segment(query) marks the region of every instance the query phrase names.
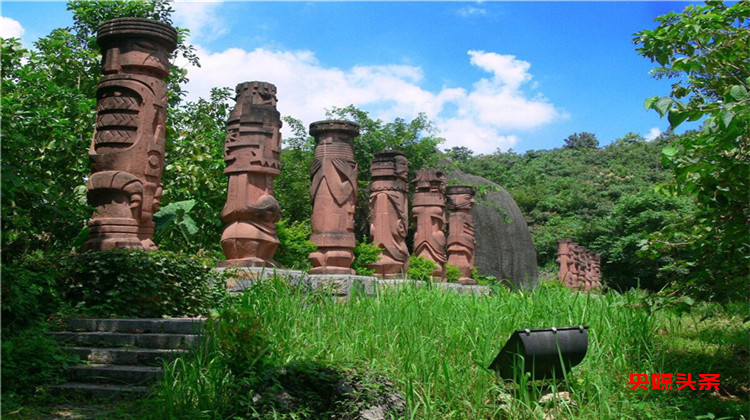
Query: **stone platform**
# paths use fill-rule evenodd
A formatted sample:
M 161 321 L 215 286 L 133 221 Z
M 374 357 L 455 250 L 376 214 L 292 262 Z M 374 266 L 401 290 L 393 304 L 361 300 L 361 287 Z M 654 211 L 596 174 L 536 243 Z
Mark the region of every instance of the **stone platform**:
M 351 296 L 354 292 L 370 296 L 376 295 L 380 289 L 395 288 L 412 285 L 423 287 L 431 286 L 464 295 L 486 296 L 490 294 L 490 288 L 486 286 L 472 285 L 462 285 L 457 283 L 437 282 L 429 282 L 407 279 L 382 279 L 372 276 L 345 275 L 325 274 L 311 275 L 303 271 L 257 267 L 233 267 L 235 274 L 226 281 L 227 290 L 232 293 L 240 293 L 260 281 L 271 279 L 275 276 L 287 279 L 292 285 L 313 290 L 326 290 L 334 296 Z M 217 267 L 215 271 L 220 273 L 229 268 Z

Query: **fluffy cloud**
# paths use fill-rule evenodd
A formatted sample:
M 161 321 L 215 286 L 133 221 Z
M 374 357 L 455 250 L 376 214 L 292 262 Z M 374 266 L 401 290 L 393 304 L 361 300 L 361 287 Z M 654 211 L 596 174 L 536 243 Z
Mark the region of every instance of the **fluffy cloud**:
M 487 14 L 486 10 L 482 8 L 470 6 L 466 6 L 460 8 L 456 10 L 456 14 L 460 16 L 465 18 L 473 16 L 483 16 Z
M 285 51 L 260 48 L 250 51 L 234 48 L 219 52 L 212 52 L 198 46 L 197 51 L 202 68 L 191 68 L 189 74 L 190 82 L 185 88 L 189 92 L 188 101 L 207 96 L 212 87 L 223 86 L 234 87 L 237 83 L 253 80 L 269 81 L 277 86 L 279 93 L 278 109 L 284 115 L 291 115 L 307 123 L 325 118 L 325 109 L 353 104 L 371 113 L 373 117 L 389 121 L 396 117 L 412 118 L 422 111 L 434 120 L 446 141 L 445 147 L 466 146 L 478 153 L 490 153 L 498 149 L 506 150 L 520 141 L 514 130 L 528 130 L 547 124 L 562 116 L 542 95 L 528 95 L 523 88 L 531 82 L 530 64 L 513 56 L 481 51 L 469 51 L 470 63 L 491 75 L 476 81 L 470 88 L 444 86 L 438 91 L 427 90 L 420 86 L 425 73 L 420 67 L 396 64 L 386 65 L 360 65 L 345 69 L 323 66 L 312 51 Z
M 17 21 L 11 18 L 0 16 L 0 37 L 5 39 L 12 38 L 21 38 L 25 31 L 22 25 Z
M 190 39 L 214 40 L 227 33 L 227 26 L 223 20 L 219 18 L 216 12 L 221 4 L 221 0 L 198 0 L 194 1 L 186 0 L 179 0 L 174 3 L 175 11 L 173 15 L 174 22 L 176 26 L 190 29 Z
M 662 131 L 657 127 L 652 127 L 648 133 L 644 135 L 644 137 L 647 141 L 651 141 L 655 139 L 660 135 L 662 134 Z

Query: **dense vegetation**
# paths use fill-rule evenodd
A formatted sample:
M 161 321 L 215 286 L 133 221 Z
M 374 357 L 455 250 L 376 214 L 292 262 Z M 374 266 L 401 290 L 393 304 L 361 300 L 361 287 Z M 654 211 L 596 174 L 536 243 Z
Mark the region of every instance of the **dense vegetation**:
M 746 305 L 748 290 L 750 259 L 750 173 L 750 29 L 750 5 L 743 1 L 730 6 L 712 3 L 659 17 L 660 27 L 634 35 L 638 52 L 658 64 L 653 75 L 677 79 L 670 96 L 646 99 L 646 106 L 667 117 L 673 130 L 684 121 L 703 121 L 702 129 L 677 135 L 671 130 L 651 142 L 631 133 L 602 148 L 594 133 L 572 133 L 557 149 L 475 155 L 465 147 L 438 153 L 442 140 L 425 114 L 411 120 L 379 121 L 353 106 L 330 109 L 328 117 L 355 120 L 363 129 L 354 146 L 360 171 L 356 231 L 358 242 L 355 266 L 363 275 L 375 252 L 368 243 L 367 190 L 370 160 L 376 151 L 389 147 L 405 151 L 412 171 L 441 163 L 497 182 L 511 193 L 528 219 L 541 267 L 554 272 L 556 238 L 570 237 L 603 255 L 605 284 L 624 292 L 589 298 L 547 286 L 535 292 L 468 299 L 427 290 L 383 294 L 377 299 L 355 299 L 347 304 L 335 304 L 321 296 L 304 297 L 278 284 L 254 291 L 226 309 L 239 325 L 256 322 L 273 354 L 265 368 L 280 369 L 297 358 L 316 363 L 364 363 L 364 368 L 391 376 L 416 417 L 495 416 L 507 409 L 495 397 L 501 393 L 486 367 L 499 342 L 521 321 L 540 326 L 586 322 L 592 325 L 592 348 L 587 360 L 565 384 L 579 406 L 563 408 L 582 418 L 608 418 L 617 413 L 636 417 L 641 409 L 654 418 L 747 412 L 747 385 L 736 373 L 747 360 Z M 170 22 L 171 8 L 167 0 L 145 2 L 69 1 L 75 26 L 55 30 L 27 50 L 15 39 L 2 40 L 2 281 L 3 403 L 34 393 L 34 385 L 60 380 L 60 369 L 71 360 L 42 333 L 63 316 L 206 315 L 226 298 L 209 287 L 209 262 L 221 257 L 219 214 L 225 199 L 223 147 L 231 89 L 217 86 L 209 97 L 186 103 L 181 100 L 187 69 L 174 67 L 168 79 L 170 90 L 163 206 L 156 216 L 159 253 L 76 254 L 87 234 L 85 225 L 93 209 L 86 204 L 85 180 L 89 173 L 86 154 L 93 131 L 96 86 L 100 71 L 94 36 L 98 23 L 117 16 L 140 16 Z M 279 226 L 280 247 L 276 258 L 288 267 L 307 268 L 310 249 L 309 167 L 314 146 L 302 121 L 284 117 L 294 135 L 284 140 L 283 172 L 276 182 L 276 193 L 284 213 Z M 725 395 L 697 394 L 699 403 L 684 411 L 695 394 L 626 393 L 627 374 L 639 372 L 721 372 Z M 249 373 L 233 369 L 228 377 L 216 369 L 234 361 L 224 348 L 169 370 L 183 384 L 165 379 L 164 388 L 190 391 L 190 375 L 215 375 L 214 392 L 246 390 Z M 510 409 L 533 416 L 541 410 L 525 391 L 517 390 Z M 186 413 L 197 409 L 186 396 L 162 392 L 157 398 Z M 249 408 L 236 401 L 220 408 L 207 396 L 205 410 L 244 415 Z M 432 268 L 415 258 L 410 275 L 423 278 Z M 177 53 L 197 64 L 192 47 L 180 41 Z M 640 286 L 655 291 L 667 286 L 668 291 L 652 295 L 627 289 Z M 721 303 L 696 302 L 685 293 Z M 147 299 L 129 299 L 147 289 Z M 309 368 L 320 373 L 329 368 L 315 365 Z M 384 343 L 397 331 L 395 344 Z

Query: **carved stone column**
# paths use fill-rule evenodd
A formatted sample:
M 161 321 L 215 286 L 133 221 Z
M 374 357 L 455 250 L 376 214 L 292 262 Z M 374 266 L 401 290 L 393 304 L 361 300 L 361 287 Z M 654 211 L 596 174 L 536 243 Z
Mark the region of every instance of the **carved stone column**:
M 309 274 L 354 274 L 354 270 L 350 268 L 354 258 L 353 250 L 355 246 L 354 217 L 357 194 L 357 164 L 354 159 L 353 140 L 359 133 L 359 125 L 353 122 L 337 120 L 316 121 L 310 125 L 310 134 L 316 138 L 315 158 L 311 166 L 311 197 L 313 204 L 313 212 L 311 222 L 313 231 L 310 240 L 318 246 L 318 251 L 311 253 L 309 258 L 313 266 Z
M 381 248 L 380 259 L 369 267 L 379 276 L 384 278 L 391 277 L 399 277 L 408 270 L 409 253 L 405 241 L 408 228 L 408 185 L 406 181 L 408 169 L 408 161 L 402 152 L 389 150 L 377 152 L 372 160 L 371 167 L 372 181 L 370 185 L 370 235 L 374 244 Z
M 97 42 L 102 51 L 102 77 L 98 84 L 96 126 L 93 140 L 89 152 L 92 174 L 87 184 L 88 203 L 97 208 L 89 224 L 89 238 L 83 249 L 96 251 L 120 248 L 155 250 L 153 213 L 157 211 L 162 195 L 161 178 L 164 164 L 165 142 L 165 123 L 167 107 L 167 86 L 164 80 L 170 71 L 169 55 L 176 48 L 177 32 L 170 26 L 160 22 L 138 18 L 121 18 L 108 21 L 99 26 Z
M 582 284 L 581 282 L 582 278 L 582 266 L 580 262 L 580 247 L 576 242 L 571 242 L 569 246 L 570 254 L 570 259 L 568 273 L 568 280 L 566 284 L 569 287 L 576 290 L 580 289 Z
M 474 220 L 471 212 L 474 204 L 474 198 L 476 191 L 475 187 L 469 186 L 447 186 L 446 191 L 447 201 L 450 212 L 448 224 L 449 224 L 447 242 L 447 262 L 461 269 L 462 276 L 458 282 L 462 284 L 477 284 L 476 280 L 471 278 L 474 265 L 476 243 L 475 238 L 475 229 Z
M 446 239 L 444 230 L 445 218 L 445 187 L 446 177 L 444 172 L 439 170 L 421 170 L 416 172 L 414 181 L 415 189 L 412 213 L 416 221 L 416 231 L 414 237 L 414 254 L 419 257 L 423 257 L 436 263 L 438 267 L 432 274 L 435 279 L 444 279 L 446 258 Z
M 276 87 L 270 83 L 254 81 L 239 84 L 236 88 L 236 104 L 229 116 L 225 146 L 225 156 L 226 168 L 224 173 L 228 175 L 228 189 L 227 200 L 220 216 L 225 225 L 220 244 L 228 260 L 219 262 L 218 266 L 244 266 L 259 267 L 276 265 L 272 260 L 279 243 L 275 223 L 280 220 L 281 210 L 274 196 L 274 179 L 280 175 L 281 125 L 280 113 L 276 109 Z
M 559 281 L 567 286 L 567 284 L 570 262 L 570 245 L 572 241 L 570 238 L 563 238 L 557 240 L 557 257 L 556 261 L 559 265 L 558 277 Z
M 593 270 L 594 276 L 593 283 L 593 287 L 599 289 L 602 287 L 601 263 L 601 256 L 598 254 L 594 254 L 593 261 Z

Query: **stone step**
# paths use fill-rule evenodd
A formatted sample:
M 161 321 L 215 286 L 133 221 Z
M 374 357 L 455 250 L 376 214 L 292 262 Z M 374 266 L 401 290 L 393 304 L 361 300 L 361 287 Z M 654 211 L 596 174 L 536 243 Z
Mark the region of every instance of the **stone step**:
M 71 353 L 78 355 L 82 360 L 97 364 L 136 365 L 157 366 L 161 366 L 164 361 L 170 361 L 182 355 L 187 354 L 188 350 L 176 349 L 154 349 L 132 348 L 124 348 L 112 347 L 108 348 L 86 347 L 70 347 L 66 349 Z
M 145 397 L 151 391 L 151 387 L 143 386 L 108 384 L 98 384 L 69 382 L 61 384 L 49 386 L 48 388 L 52 393 L 65 395 L 67 397 L 80 398 L 84 397 L 87 401 L 91 399 L 104 400 L 135 399 Z
M 139 385 L 155 381 L 161 376 L 163 371 L 161 367 L 149 366 L 140 366 L 97 364 L 89 365 L 78 365 L 68 368 L 67 373 L 68 378 L 72 381 L 81 383 Z
M 89 318 L 77 318 L 68 320 L 67 325 L 68 331 L 87 332 L 109 332 L 132 333 L 156 333 L 179 334 L 200 334 L 205 318 L 151 318 L 129 319 Z
M 72 346 L 91 347 L 136 347 L 154 349 L 184 349 L 196 347 L 201 343 L 205 342 L 207 337 L 195 334 L 170 334 L 166 333 L 150 334 L 117 333 L 101 332 L 72 332 L 65 331 L 61 332 L 50 332 L 46 334 L 64 344 Z

